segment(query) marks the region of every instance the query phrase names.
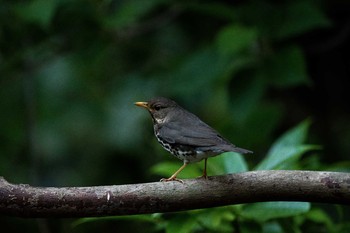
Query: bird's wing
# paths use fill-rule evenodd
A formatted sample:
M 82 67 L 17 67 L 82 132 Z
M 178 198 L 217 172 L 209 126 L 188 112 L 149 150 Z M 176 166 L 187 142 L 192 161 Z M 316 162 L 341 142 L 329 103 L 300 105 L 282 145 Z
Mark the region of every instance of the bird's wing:
M 191 126 L 174 122 L 170 122 L 158 128 L 158 132 L 162 138 L 164 140 L 169 143 L 174 144 L 186 145 L 194 147 L 202 147 L 202 149 L 207 148 L 210 150 L 222 152 L 228 151 L 232 151 L 237 152 L 243 154 L 249 153 L 253 153 L 252 151 L 237 147 L 229 142 L 225 139 L 219 135 L 219 133 L 203 122 L 199 121 L 195 126 Z
M 220 144 L 227 144 L 232 145 L 221 137 L 218 132 L 213 129 L 207 125 L 203 122 L 199 122 L 195 126 L 191 125 L 191 126 L 174 122 L 170 122 L 165 125 L 159 128 L 159 133 L 161 137 L 169 143 L 182 144 L 192 146 L 199 146 L 197 147 L 203 146 L 207 147 L 208 146 L 214 146 Z

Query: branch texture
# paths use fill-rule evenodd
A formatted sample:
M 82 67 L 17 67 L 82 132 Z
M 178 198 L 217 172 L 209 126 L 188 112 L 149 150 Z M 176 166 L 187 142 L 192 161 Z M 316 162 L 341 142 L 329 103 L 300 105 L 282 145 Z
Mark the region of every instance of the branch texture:
M 350 173 L 303 171 L 255 171 L 210 177 L 206 180 L 201 178 L 197 179 L 184 180 L 184 183 L 176 182 L 160 182 L 137 184 L 106 186 L 84 187 L 35 187 L 21 184 L 17 185 L 8 183 L 5 179 L 0 177 L 0 215 L 27 217 L 84 217 L 118 215 L 126 215 L 178 211 L 245 203 L 271 201 L 304 201 L 350 205 Z

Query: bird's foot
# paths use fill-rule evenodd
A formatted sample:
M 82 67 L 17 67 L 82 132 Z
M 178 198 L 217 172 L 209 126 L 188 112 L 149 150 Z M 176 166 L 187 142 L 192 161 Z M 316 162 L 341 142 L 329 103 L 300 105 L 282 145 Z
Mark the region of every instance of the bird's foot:
M 204 174 L 200 176 L 199 175 L 198 179 L 203 179 L 207 180 L 208 178 L 207 174 Z
M 184 182 L 184 181 L 175 177 L 171 177 L 169 178 L 163 178 L 159 181 L 162 182 L 177 181 L 183 184 Z

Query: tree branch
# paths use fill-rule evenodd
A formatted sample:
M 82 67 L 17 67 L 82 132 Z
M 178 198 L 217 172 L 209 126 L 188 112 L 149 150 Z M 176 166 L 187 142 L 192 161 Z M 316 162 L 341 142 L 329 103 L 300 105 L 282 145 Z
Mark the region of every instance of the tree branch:
M 196 179 L 184 180 L 183 184 L 179 182 L 160 182 L 137 184 L 106 186 L 84 187 L 34 187 L 22 184 L 16 185 L 8 183 L 5 179 L 0 177 L 0 215 L 27 217 L 84 217 L 118 215 L 126 215 L 178 211 L 245 203 L 271 201 L 306 201 L 350 205 L 350 173 L 303 171 L 255 171 L 249 172 L 210 177 L 207 179 Z

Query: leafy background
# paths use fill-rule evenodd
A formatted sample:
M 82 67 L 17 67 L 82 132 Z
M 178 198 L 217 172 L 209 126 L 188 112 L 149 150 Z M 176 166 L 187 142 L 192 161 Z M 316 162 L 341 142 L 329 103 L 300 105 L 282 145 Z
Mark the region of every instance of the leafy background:
M 349 171 L 350 134 L 349 87 L 347 80 L 349 76 L 350 5 L 348 1 L 305 0 L 263 1 L 196 1 L 132 0 L 127 1 L 99 0 L 82 1 L 54 0 L 3 1 L 0 6 L 0 174 L 11 182 L 45 186 L 80 186 L 152 182 L 170 174 L 180 166 L 181 162 L 170 156 L 158 144 L 153 135 L 151 121 L 146 111 L 133 106 L 133 102 L 146 100 L 159 95 L 175 99 L 182 105 L 198 115 L 237 145 L 254 151 L 254 155 L 244 156 L 228 153 L 209 160 L 209 175 L 260 169 L 293 169 Z M 41 220 L 1 217 L 2 228 L 14 232 L 94 232 L 98 231 L 117 232 L 350 232 L 349 207 L 313 203 L 271 202 L 223 207 L 177 213 L 119 217 L 57 220 Z M 181 174 L 181 178 L 194 177 L 200 174 L 203 164 L 199 163 L 190 166 Z

